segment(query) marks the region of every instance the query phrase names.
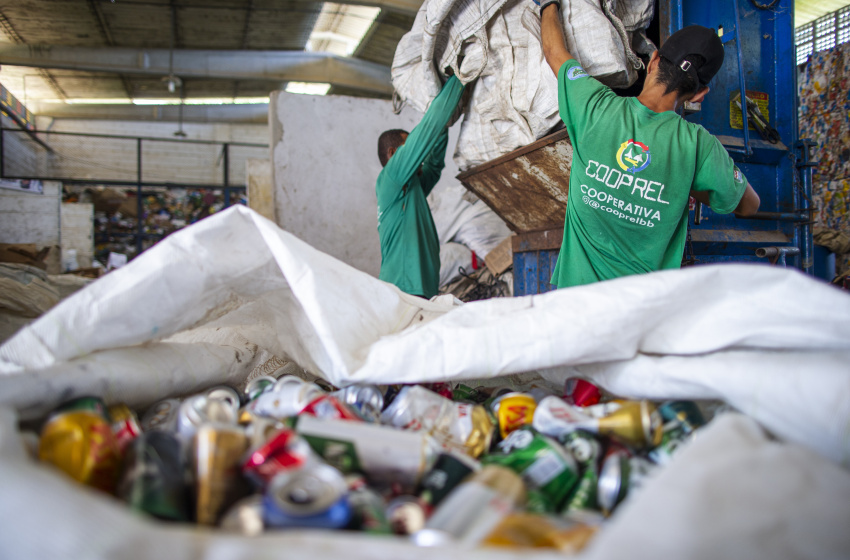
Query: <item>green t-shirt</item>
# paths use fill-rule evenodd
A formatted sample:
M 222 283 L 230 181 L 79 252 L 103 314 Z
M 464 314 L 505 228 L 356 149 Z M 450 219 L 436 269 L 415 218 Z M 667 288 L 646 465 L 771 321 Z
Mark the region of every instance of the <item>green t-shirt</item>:
M 395 285 L 404 292 L 430 298 L 438 293 L 440 264 L 438 236 L 426 198 L 438 181 L 445 164 L 445 155 L 448 142 L 448 123 L 462 95 L 464 85 L 453 75 L 443 87 L 440 93 L 432 102 L 421 121 L 410 133 L 405 143 L 395 152 L 379 175 L 376 184 L 378 215 L 378 230 L 381 246 L 382 261 L 379 278 Z
M 634 97 L 620 97 L 585 72 L 574 59 L 561 66 L 558 76 L 559 113 L 565 124 L 574 149 L 563 240 L 552 281 L 558 288 L 586 284 L 623 276 L 680 267 L 687 234 L 688 204 L 691 190 L 707 191 L 712 211 L 722 214 L 729 213 L 736 208 L 746 189 L 747 181 L 718 140 L 701 126 L 686 121 L 672 111 L 657 113 L 644 106 Z

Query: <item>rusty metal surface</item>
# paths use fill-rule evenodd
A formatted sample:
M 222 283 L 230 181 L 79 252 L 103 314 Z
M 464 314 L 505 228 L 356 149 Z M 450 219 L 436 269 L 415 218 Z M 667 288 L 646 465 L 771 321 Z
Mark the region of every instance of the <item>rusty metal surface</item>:
M 768 231 L 725 229 L 709 230 L 691 229 L 691 237 L 693 242 L 735 242 L 758 243 L 790 243 L 791 239 L 781 231 Z
M 515 253 L 524 252 L 554 250 L 559 250 L 562 243 L 564 232 L 564 227 L 554 229 L 517 234 L 511 238 L 512 242 L 512 251 Z
M 568 192 L 569 176 L 572 163 L 573 150 L 565 129 L 529 145 L 464 172 L 456 176 L 467 189 L 473 192 L 500 216 L 512 230 L 518 233 L 553 229 L 563 227 Z

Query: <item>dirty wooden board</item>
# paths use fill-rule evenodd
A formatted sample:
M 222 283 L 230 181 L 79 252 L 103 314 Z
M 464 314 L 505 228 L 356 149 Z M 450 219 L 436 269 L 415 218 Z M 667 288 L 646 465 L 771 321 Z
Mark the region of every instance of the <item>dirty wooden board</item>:
M 527 146 L 459 174 L 458 179 L 499 215 L 513 231 L 520 233 L 563 227 L 567 200 L 568 188 L 573 152 L 566 130 L 561 130 Z

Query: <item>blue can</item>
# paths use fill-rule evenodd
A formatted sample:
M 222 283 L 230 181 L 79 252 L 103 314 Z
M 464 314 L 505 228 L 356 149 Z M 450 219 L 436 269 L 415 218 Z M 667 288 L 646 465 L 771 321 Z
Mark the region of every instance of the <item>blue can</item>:
M 291 472 L 281 472 L 272 479 L 263 498 L 263 520 L 267 528 L 316 528 L 339 529 L 347 526 L 352 522 L 353 510 L 347 495 L 348 490 L 344 477 L 340 471 L 326 464 L 312 464 Z

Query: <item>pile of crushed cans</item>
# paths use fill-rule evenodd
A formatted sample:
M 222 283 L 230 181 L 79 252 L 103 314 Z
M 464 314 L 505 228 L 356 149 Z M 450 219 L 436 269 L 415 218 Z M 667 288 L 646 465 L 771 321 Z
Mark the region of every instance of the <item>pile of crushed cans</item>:
M 37 455 L 80 482 L 113 494 L 137 511 L 162 520 L 196 523 L 246 535 L 296 528 L 357 530 L 374 534 L 405 535 L 418 545 L 546 547 L 574 553 L 584 547 L 607 517 L 705 423 L 699 407 L 693 401 L 627 401 L 607 398 L 591 383 L 575 378 L 568 379 L 562 397 L 537 388 L 524 392 L 445 383 L 396 386 L 353 385 L 339 390 L 289 375 L 277 378 L 266 376 L 252 380 L 242 394 L 225 385 L 182 399 L 160 400 L 140 417 L 124 404 L 106 407 L 99 397 L 78 398 L 59 407 L 42 425 Z

